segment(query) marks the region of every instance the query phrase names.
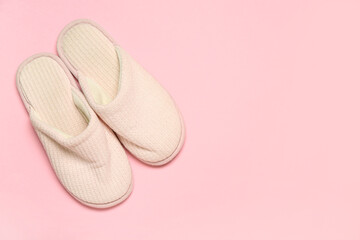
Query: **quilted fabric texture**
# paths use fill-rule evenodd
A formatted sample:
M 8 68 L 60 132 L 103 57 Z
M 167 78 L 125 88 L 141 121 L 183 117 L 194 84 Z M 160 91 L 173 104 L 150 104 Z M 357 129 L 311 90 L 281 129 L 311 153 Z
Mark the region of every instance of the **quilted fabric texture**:
M 114 133 L 101 121 L 93 111 L 80 91 L 73 85 L 75 81 L 60 59 L 54 55 L 48 54 L 40 54 L 32 57 L 27 60 L 19 67 L 17 75 L 17 84 L 18 90 L 29 113 L 31 122 L 47 154 L 51 164 L 60 182 L 71 195 L 83 204 L 93 207 L 100 208 L 109 207 L 119 203 L 128 197 L 132 189 L 132 178 L 131 169 L 125 152 Z
M 59 36 L 57 47 L 59 55 L 73 74 L 77 77 L 86 98 L 93 109 L 116 133 L 125 147 L 139 159 L 148 164 L 155 165 L 162 165 L 173 159 L 180 150 L 184 141 L 184 126 L 181 115 L 173 100 L 163 87 L 130 56 L 120 47 L 114 43 L 101 27 L 88 20 L 81 20 L 68 24 Z

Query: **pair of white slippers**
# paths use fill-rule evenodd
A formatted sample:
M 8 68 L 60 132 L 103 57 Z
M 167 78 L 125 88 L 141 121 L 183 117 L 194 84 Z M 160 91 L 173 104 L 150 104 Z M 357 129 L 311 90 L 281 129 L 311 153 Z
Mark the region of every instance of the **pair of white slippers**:
M 178 154 L 184 142 L 184 126 L 181 114 L 170 96 L 149 73 L 148 73 L 121 48 L 111 38 L 100 26 L 90 20 L 78 20 L 71 23 L 64 28 L 58 38 L 57 49 L 60 58 L 55 55 L 46 53 L 34 55 L 23 62 L 17 72 L 17 88 L 29 114 L 31 122 L 48 156 L 52 166 L 58 178 L 67 191 L 76 199 L 85 205 L 97 208 L 111 207 L 125 200 L 132 192 L 132 171 L 123 146 L 137 158 L 147 164 L 158 166 L 168 163 Z M 81 91 L 72 74 L 77 78 Z

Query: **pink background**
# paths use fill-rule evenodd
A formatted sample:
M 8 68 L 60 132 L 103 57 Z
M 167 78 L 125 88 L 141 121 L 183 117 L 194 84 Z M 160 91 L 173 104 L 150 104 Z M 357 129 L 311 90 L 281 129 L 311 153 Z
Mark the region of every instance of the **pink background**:
M 0 134 L 0 239 L 149 239 L 173 239 L 255 239 L 298 240 L 308 239 L 345 240 L 360 239 L 360 33 L 360 2 L 356 0 L 301 0 L 260 0 L 174 1 L 164 0 L 142 1 L 137 0 L 117 1 L 104 0 L 98 1 L 0 0 Z M 90 18 L 102 25 L 114 39 L 158 79 L 175 98 L 184 116 L 187 128 L 187 139 L 183 150 L 175 161 L 165 167 L 157 168 L 145 166 L 130 156 L 135 182 L 134 191 L 125 203 L 107 210 L 95 210 L 83 206 L 71 198 L 60 185 L 51 169 L 46 156 L 30 124 L 29 119 L 15 88 L 15 73 L 18 66 L 24 59 L 35 53 L 46 51 L 54 53 L 57 35 L 67 23 L 78 18 Z

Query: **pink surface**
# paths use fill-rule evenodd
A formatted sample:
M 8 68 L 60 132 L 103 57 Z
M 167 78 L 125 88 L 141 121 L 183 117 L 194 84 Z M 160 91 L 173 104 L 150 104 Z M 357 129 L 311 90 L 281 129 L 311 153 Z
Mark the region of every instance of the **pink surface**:
M 359 1 L 248 0 L 186 1 L 89 1 L 39 1 L 1 0 L 0 5 L 0 79 L 1 83 L 0 92 L 0 239 L 167 239 L 255 239 L 298 240 L 308 239 L 345 240 L 360 239 L 360 70 Z M 91 18 L 104 27 L 114 39 L 158 79 L 175 98 L 184 116 L 187 128 L 187 139 L 183 150 L 175 161 L 162 168 L 147 167 L 131 157 L 135 183 L 133 194 L 125 203 L 107 210 L 95 210 L 82 206 L 70 197 L 60 185 L 51 169 L 45 154 L 30 125 L 28 117 L 15 88 L 15 73 L 18 65 L 26 58 L 34 53 L 49 51 L 55 53 L 56 36 L 67 23 L 78 18 Z

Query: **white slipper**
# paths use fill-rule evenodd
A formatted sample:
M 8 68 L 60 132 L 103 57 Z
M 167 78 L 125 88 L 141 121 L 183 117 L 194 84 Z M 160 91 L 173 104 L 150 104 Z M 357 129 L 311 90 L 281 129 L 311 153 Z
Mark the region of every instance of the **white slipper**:
M 132 191 L 132 178 L 131 169 L 125 152 L 114 133 L 98 118 L 86 101 L 81 92 L 77 89 L 75 80 L 58 57 L 51 54 L 37 54 L 24 61 L 20 66 L 17 73 L 17 88 L 29 114 L 31 122 L 47 154 L 51 164 L 60 182 L 71 195 L 85 205 L 97 208 L 104 208 L 114 206 L 127 198 Z
M 58 38 L 57 47 L 58 53 L 66 65 L 77 78 L 86 98 L 93 109 L 118 135 L 121 141 L 128 150 L 139 159 L 150 165 L 162 165 L 173 159 L 181 149 L 184 141 L 184 126 L 181 115 L 169 94 L 162 88 L 158 82 L 137 63 L 121 48 L 117 45 L 103 29 L 94 22 L 87 20 L 78 20 L 71 23 L 64 28 Z

